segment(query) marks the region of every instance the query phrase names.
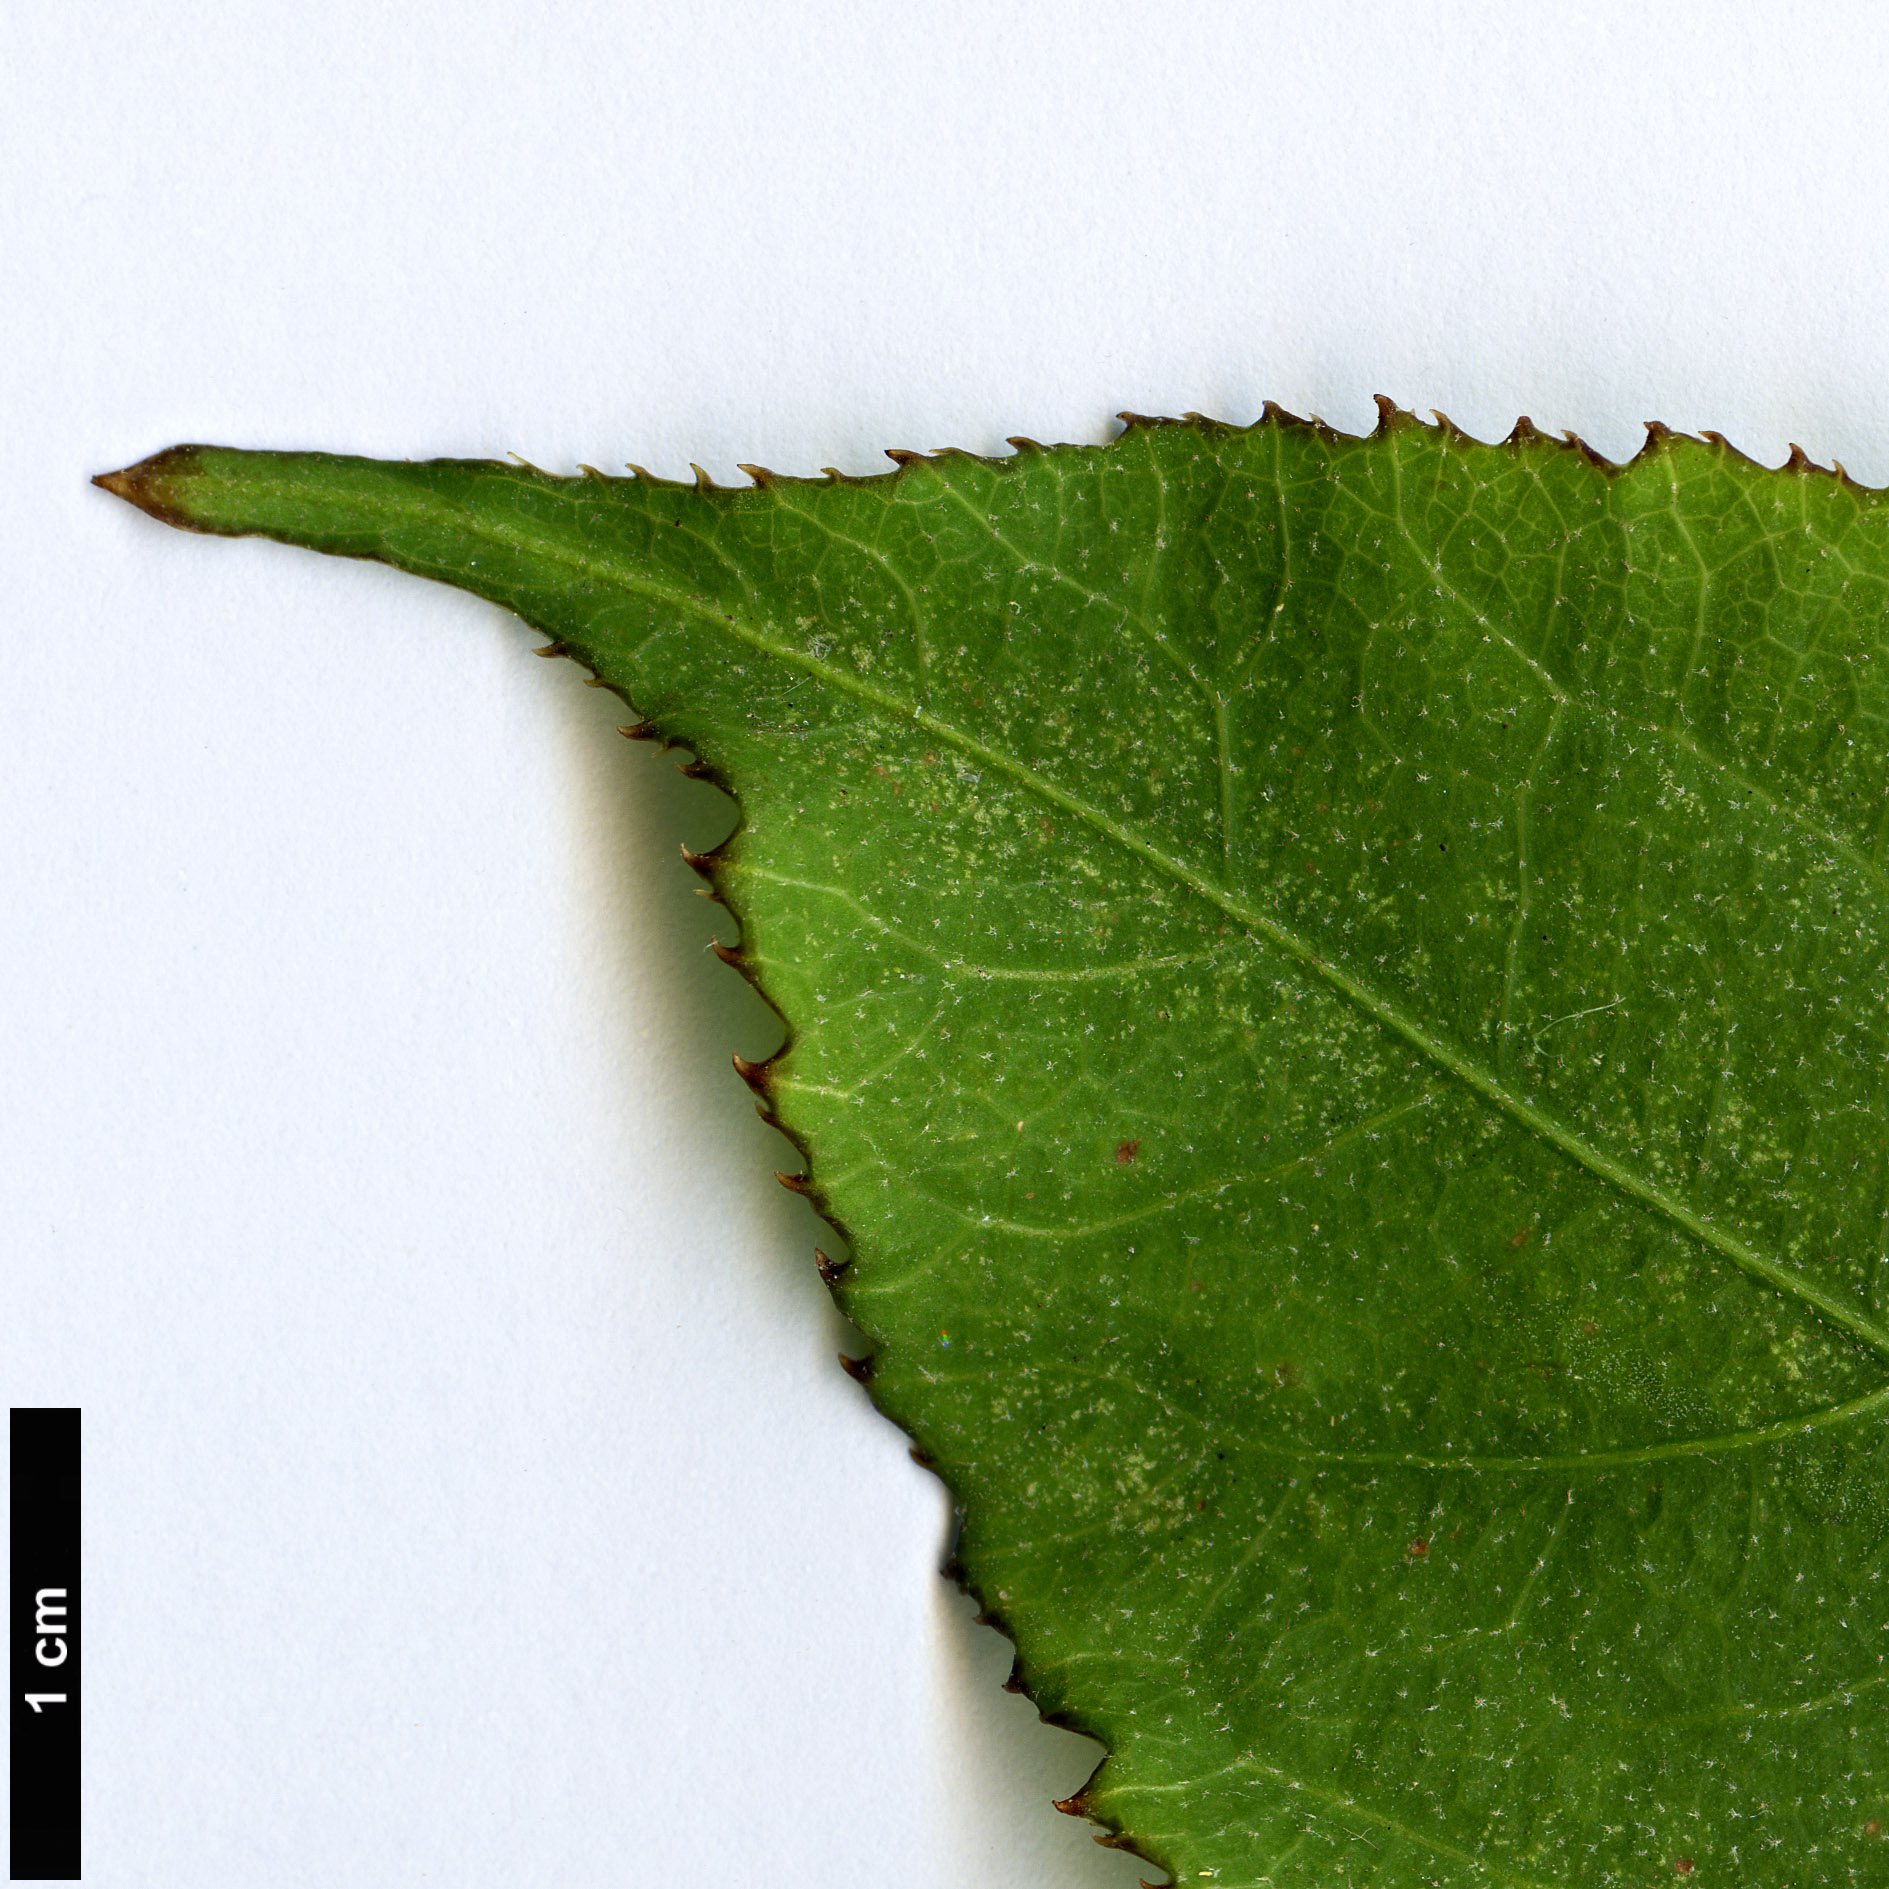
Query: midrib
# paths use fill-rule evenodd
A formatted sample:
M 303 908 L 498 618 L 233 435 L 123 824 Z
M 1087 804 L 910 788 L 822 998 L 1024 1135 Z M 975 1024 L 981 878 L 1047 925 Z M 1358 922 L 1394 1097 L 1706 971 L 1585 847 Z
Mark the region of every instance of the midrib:
M 1773 1289 L 1801 1302 L 1889 1358 L 1889 1330 L 1629 1169 L 1432 1031 L 1401 1005 L 1322 954 L 1274 915 L 1246 902 L 1081 799 L 930 710 L 771 637 L 759 627 L 589 550 L 519 531 L 429 495 L 416 503 L 383 490 L 362 497 L 366 507 L 437 526 L 445 514 L 455 529 L 506 550 L 537 558 L 697 618 L 757 651 L 909 726 L 919 728 L 1075 818 L 1231 918 L 1313 973 L 1484 1099 L 1626 1196 L 1655 1211 Z M 303 498 L 299 487 L 278 486 L 281 496 Z M 251 493 L 270 482 L 245 480 Z

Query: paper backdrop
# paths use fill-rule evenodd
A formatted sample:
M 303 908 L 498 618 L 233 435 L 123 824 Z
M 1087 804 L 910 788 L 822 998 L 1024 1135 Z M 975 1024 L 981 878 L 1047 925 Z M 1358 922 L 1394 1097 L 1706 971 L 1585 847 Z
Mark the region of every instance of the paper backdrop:
M 729 805 L 613 732 L 617 707 L 491 608 L 377 569 L 166 533 L 85 481 L 178 439 L 603 465 L 875 469 L 880 449 L 1108 437 L 1118 408 L 1252 419 L 1264 398 L 1363 431 L 1378 390 L 1493 438 L 1521 413 L 1625 456 L 1653 417 L 1781 462 L 1788 441 L 1889 482 L 1889 23 L 1869 6 L 985 5 L 149 4 L 11 9 L 0 25 L 0 391 L 5 591 L 0 730 L 0 1378 L 9 1402 L 85 1408 L 87 1880 L 116 1885 L 644 1884 L 1126 1889 L 1140 1872 L 1053 1811 L 1098 1755 L 999 1690 L 1009 1651 L 940 1577 L 948 1503 L 833 1360 L 844 1339 L 813 1270 L 814 1220 L 769 1177 L 788 1160 L 728 1065 L 773 1047 L 770 1016 L 707 948 L 720 923 L 676 852 L 720 837 Z

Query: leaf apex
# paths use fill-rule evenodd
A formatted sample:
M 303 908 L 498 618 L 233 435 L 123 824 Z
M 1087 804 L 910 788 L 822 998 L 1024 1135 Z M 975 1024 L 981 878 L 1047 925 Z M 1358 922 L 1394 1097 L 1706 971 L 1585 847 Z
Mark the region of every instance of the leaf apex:
M 196 461 L 203 448 L 192 443 L 168 447 L 127 468 L 94 476 L 91 483 L 131 504 L 162 523 L 184 530 L 201 531 L 206 529 L 176 503 L 176 485 L 196 471 Z

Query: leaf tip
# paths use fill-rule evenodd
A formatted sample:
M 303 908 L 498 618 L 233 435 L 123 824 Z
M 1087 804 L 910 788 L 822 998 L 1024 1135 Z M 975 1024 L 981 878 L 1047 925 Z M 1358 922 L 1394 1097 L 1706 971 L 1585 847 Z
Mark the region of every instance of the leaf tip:
M 183 530 L 204 530 L 181 505 L 179 486 L 193 474 L 201 449 L 193 444 L 169 447 L 127 468 L 94 476 L 91 483 L 137 507 L 158 521 Z

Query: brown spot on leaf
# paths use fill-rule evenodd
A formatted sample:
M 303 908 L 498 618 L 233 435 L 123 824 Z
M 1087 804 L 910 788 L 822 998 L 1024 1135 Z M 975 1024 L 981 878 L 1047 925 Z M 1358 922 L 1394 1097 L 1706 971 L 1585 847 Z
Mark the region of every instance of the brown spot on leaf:
M 1871 1818 L 1864 1824 L 1864 1834 L 1873 1837 L 1881 1835 L 1884 1826 L 1879 1818 Z
M 1426 1539 L 1412 1539 L 1408 1545 L 1407 1552 L 1412 1559 L 1421 1559 L 1427 1557 L 1430 1550 L 1430 1542 Z
M 1688 1876 L 1693 1873 L 1695 1866 L 1691 1858 L 1682 1856 L 1675 1860 L 1673 1866 L 1675 1873 L 1681 1876 Z
M 1531 1232 L 1531 1228 L 1522 1228 L 1510 1236 L 1508 1243 L 1512 1249 L 1518 1250 L 1526 1244 Z
M 1117 1145 L 1115 1152 L 1115 1159 L 1118 1164 L 1129 1165 L 1135 1160 L 1141 1143 L 1138 1139 L 1125 1141 Z

